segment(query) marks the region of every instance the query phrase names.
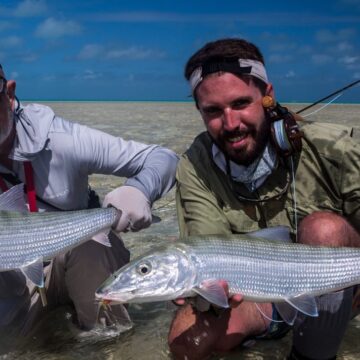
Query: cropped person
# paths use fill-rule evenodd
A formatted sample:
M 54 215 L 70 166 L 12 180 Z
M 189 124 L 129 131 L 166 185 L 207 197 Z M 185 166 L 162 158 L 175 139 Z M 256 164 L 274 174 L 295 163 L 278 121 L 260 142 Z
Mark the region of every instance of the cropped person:
M 272 226 L 282 225 L 290 227 L 293 241 L 315 245 L 360 247 L 360 144 L 352 137 L 353 129 L 347 126 L 322 123 L 307 123 L 276 102 L 273 86 L 268 79 L 262 54 L 255 45 L 243 39 L 221 39 L 207 44 L 197 51 L 188 61 L 185 68 L 185 77 L 190 83 L 194 100 L 206 127 L 206 131 L 197 136 L 191 146 L 181 158 L 177 169 L 177 210 L 181 236 L 215 234 L 241 234 Z M 169 334 L 170 348 L 176 359 L 205 359 L 213 353 L 231 350 L 250 338 L 277 338 L 282 336 L 291 328 L 281 318 L 271 303 L 257 304 L 242 300 L 241 294 L 235 294 L 232 300 L 233 307 L 220 311 L 211 307 L 209 311 L 202 311 L 197 307 L 187 303 L 179 309 L 172 323 Z M 352 302 L 356 287 L 341 292 L 317 297 L 319 317 L 298 316 L 293 327 L 293 346 L 289 359 L 331 359 L 335 358 L 348 323 L 352 315 Z
M 150 226 L 152 220 L 151 209 L 153 203 L 171 189 L 175 181 L 175 171 L 178 159 L 176 154 L 165 148 L 155 145 L 147 145 L 133 141 L 128 141 L 82 125 L 68 121 L 54 114 L 52 109 L 44 105 L 34 104 L 23 106 L 15 96 L 16 82 L 6 80 L 4 71 L 0 65 L 0 184 L 3 191 L 17 183 L 25 183 L 28 189 L 33 185 L 38 200 L 33 204 L 29 199 L 29 206 L 39 210 L 54 211 L 78 210 L 101 206 L 98 196 L 89 187 L 89 174 L 109 174 L 128 178 L 124 184 L 105 195 L 103 206 L 113 206 L 121 210 L 121 215 L 110 234 L 111 248 L 89 241 L 58 257 L 45 266 L 45 279 L 46 294 L 49 308 L 62 304 L 73 304 L 75 312 L 73 319 L 80 328 L 86 330 L 92 329 L 99 320 L 102 325 L 111 325 L 115 323 L 128 322 L 129 318 L 125 308 L 121 305 L 113 307 L 113 312 L 98 315 L 98 306 L 95 301 L 95 290 L 109 275 L 129 261 L 129 253 L 117 233 L 128 231 L 138 231 Z M 20 271 L 0 272 L 0 328 L 5 329 L 17 326 L 22 334 L 28 334 L 41 316 L 43 308 L 39 294 L 31 284 L 27 284 L 25 278 Z

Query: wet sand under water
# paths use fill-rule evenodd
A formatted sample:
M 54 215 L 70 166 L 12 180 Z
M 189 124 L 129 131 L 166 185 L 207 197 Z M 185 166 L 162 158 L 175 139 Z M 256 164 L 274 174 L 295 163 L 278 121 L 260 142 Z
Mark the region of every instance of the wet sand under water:
M 172 316 L 175 310 L 173 305 L 166 303 L 157 303 L 153 304 L 131 305 L 129 311 L 134 323 L 133 328 L 118 335 L 109 333 L 80 333 L 72 326 L 66 307 L 52 313 L 41 323 L 32 336 L 20 342 L 16 347 L 4 353 L 0 345 L 0 359 L 49 359 L 53 360 L 112 359 L 131 360 L 140 359 L 171 359 L 167 347 L 167 333 Z M 132 139 L 147 143 L 156 143 L 170 148 L 180 154 L 186 150 L 195 136 L 204 129 L 201 118 L 192 103 L 141 102 L 49 102 L 43 103 L 53 108 L 56 114 L 63 117 L 127 139 Z M 124 234 L 124 240 L 134 256 L 150 248 L 154 244 L 175 241 L 178 235 L 175 207 L 174 190 L 153 205 L 153 213 L 162 219 L 149 228 L 137 233 Z M 282 339 L 274 341 L 258 341 L 254 346 L 247 349 L 242 348 L 218 359 L 284 359 L 291 346 L 291 334 Z M 357 127 L 354 136 L 360 140 L 360 124 L 359 117 L 360 105 L 331 105 L 306 119 L 314 121 L 323 121 L 349 125 Z M 354 319 L 348 329 L 338 359 L 360 359 L 360 319 Z M 123 183 L 124 179 L 112 176 L 92 175 L 90 181 L 92 186 L 102 198 L 107 192 Z M 306 105 L 292 104 L 288 107 L 295 111 Z M 313 108 L 308 113 L 317 109 Z

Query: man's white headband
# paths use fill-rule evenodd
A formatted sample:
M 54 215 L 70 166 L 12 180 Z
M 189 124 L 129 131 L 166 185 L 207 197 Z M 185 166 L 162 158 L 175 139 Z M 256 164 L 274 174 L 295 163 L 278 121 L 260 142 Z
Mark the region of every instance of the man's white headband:
M 261 80 L 265 83 L 269 83 L 264 65 L 260 61 L 249 59 L 235 59 L 233 60 L 214 62 L 210 62 L 206 63 L 199 67 L 194 70 L 191 75 L 189 80 L 193 93 L 197 87 L 206 76 L 212 73 L 221 72 L 229 72 L 238 75 L 250 75 L 255 77 Z

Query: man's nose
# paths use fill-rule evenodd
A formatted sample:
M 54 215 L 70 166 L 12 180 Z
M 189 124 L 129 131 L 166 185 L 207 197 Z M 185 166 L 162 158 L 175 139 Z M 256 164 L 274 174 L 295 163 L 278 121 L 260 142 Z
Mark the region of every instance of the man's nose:
M 237 118 L 236 113 L 231 109 L 226 108 L 223 112 L 223 124 L 224 130 L 228 131 L 232 131 L 239 127 L 240 120 Z

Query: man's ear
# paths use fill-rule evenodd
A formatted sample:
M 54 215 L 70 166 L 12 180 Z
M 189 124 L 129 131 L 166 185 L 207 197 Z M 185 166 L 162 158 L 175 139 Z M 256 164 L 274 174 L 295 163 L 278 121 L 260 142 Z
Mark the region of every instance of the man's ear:
M 264 108 L 272 108 L 276 105 L 276 101 L 274 97 L 274 91 L 272 85 L 272 84 L 268 83 L 266 89 L 265 94 L 262 99 L 262 104 Z
M 273 98 L 274 99 L 275 99 L 275 95 L 274 90 L 272 84 L 268 83 L 270 84 L 267 84 L 266 90 L 265 92 L 265 96 L 269 96 Z

